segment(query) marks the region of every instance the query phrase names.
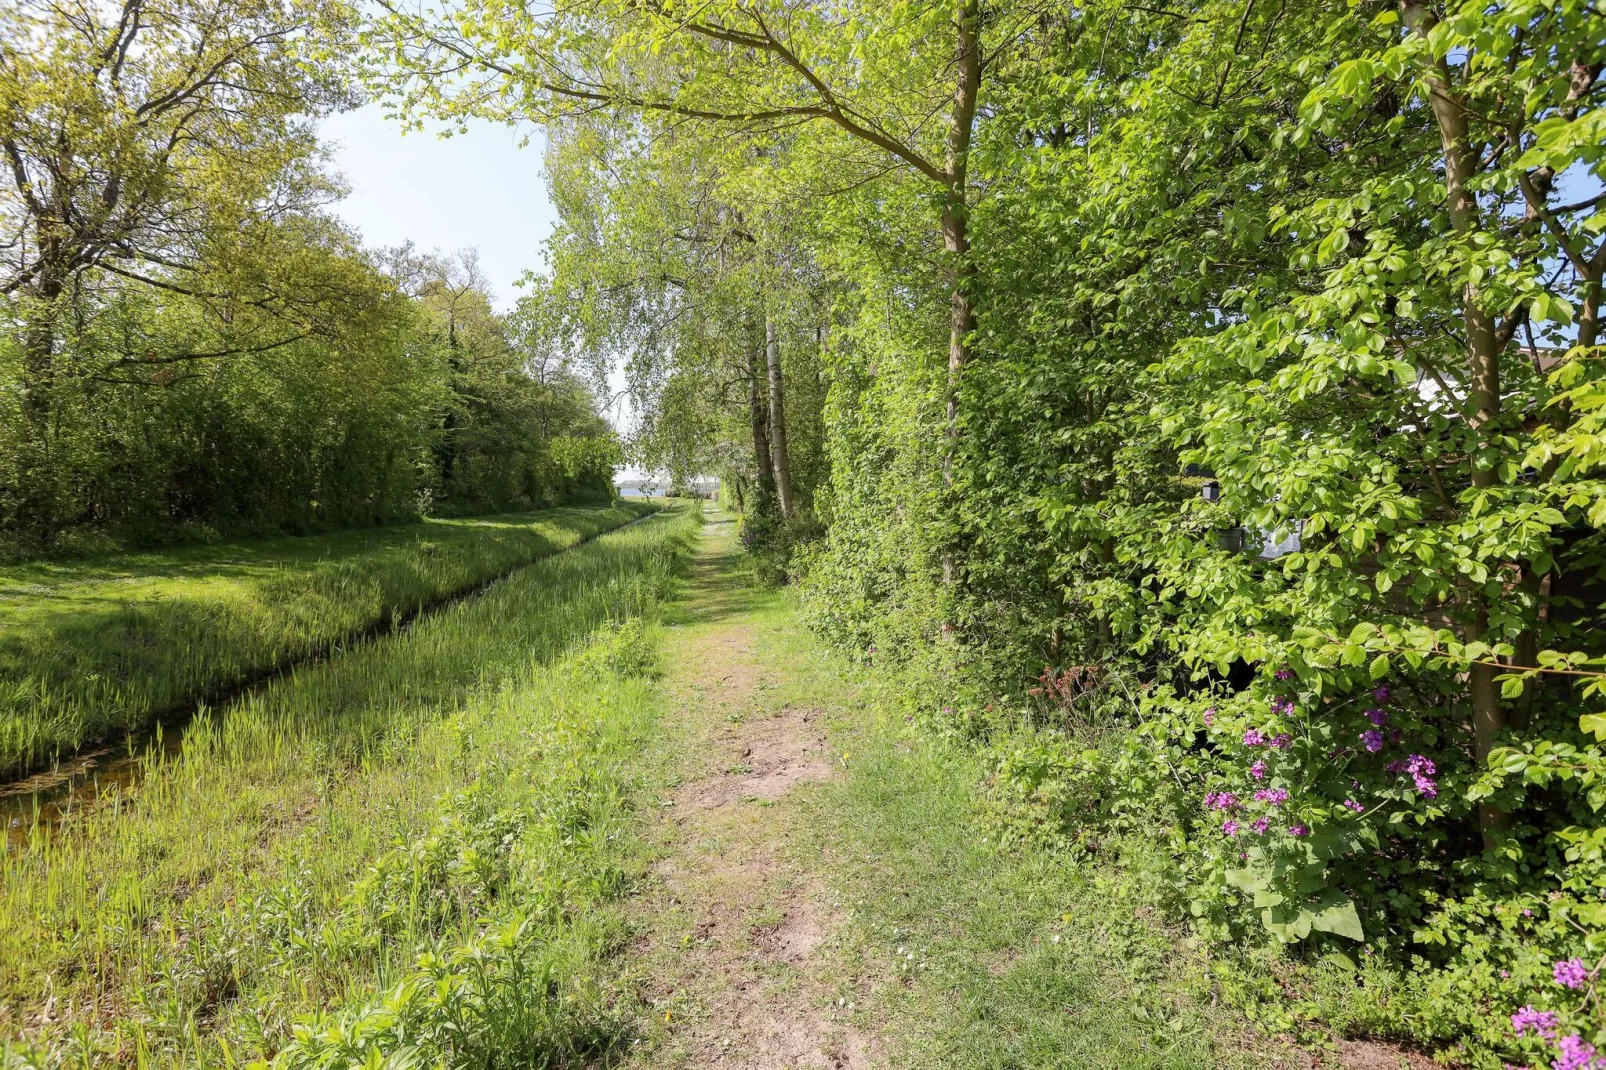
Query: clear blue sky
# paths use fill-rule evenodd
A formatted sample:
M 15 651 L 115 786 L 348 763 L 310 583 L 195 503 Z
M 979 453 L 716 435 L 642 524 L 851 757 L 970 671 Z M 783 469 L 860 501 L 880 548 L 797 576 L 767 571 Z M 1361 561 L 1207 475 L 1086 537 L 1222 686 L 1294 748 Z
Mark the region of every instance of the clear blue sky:
M 359 232 L 366 246 L 395 246 L 411 239 L 421 250 L 449 252 L 476 247 L 500 308 L 511 308 L 520 294 L 515 284 L 525 270 L 542 265 L 542 245 L 556 224 L 556 213 L 548 198 L 542 166 L 543 139 L 539 130 L 532 132 L 529 145 L 520 148 L 521 131 L 485 122 L 470 123 L 468 132 L 442 140 L 432 132 L 403 134 L 398 124 L 386 120 L 378 105 L 328 117 L 321 132 L 352 192 L 337 207 L 338 214 Z M 622 398 L 608 415 L 615 425 L 627 430 L 634 420 Z M 616 371 L 609 386 L 617 394 L 623 381 Z M 639 474 L 631 467 L 620 478 Z
M 380 107 L 372 105 L 324 120 L 322 137 L 334 149 L 336 164 L 351 187 L 351 194 L 336 210 L 372 246 L 392 246 L 410 239 L 422 250 L 449 252 L 476 246 L 500 307 L 509 308 L 517 299 L 516 279 L 527 269 L 541 265 L 541 246 L 556 222 L 542 172 L 542 139 L 537 130 L 526 147 L 519 148 L 520 131 L 484 122 L 470 124 L 468 133 L 442 140 L 430 132 L 403 135 L 398 125 L 385 120 Z

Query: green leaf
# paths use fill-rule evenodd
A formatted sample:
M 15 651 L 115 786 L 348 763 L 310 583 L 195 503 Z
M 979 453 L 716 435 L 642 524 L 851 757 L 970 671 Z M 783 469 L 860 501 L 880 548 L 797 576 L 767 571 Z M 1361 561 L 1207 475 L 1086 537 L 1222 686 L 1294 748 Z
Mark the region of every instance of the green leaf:
M 1312 927 L 1317 930 L 1348 938 L 1357 942 L 1365 941 L 1364 931 L 1354 903 L 1350 898 L 1339 893 L 1333 893 L 1323 899 L 1323 903 L 1315 913 L 1312 922 Z
M 1594 735 L 1598 741 L 1606 742 L 1606 714 L 1583 714 L 1579 720 L 1579 727 L 1582 732 Z

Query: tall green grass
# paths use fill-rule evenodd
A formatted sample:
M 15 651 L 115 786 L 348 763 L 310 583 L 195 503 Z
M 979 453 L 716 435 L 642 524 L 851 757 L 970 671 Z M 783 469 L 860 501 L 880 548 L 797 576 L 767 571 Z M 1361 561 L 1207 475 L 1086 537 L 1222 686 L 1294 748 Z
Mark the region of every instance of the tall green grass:
M 130 799 L 110 799 L 5 862 L 0 882 L 0 1024 L 11 1066 L 228 1066 L 274 1057 L 289 1067 L 381 1065 L 380 1050 L 397 1066 L 537 1066 L 571 1062 L 615 1045 L 621 1036 L 600 960 L 620 935 L 608 905 L 624 886 L 632 787 L 653 714 L 641 618 L 670 595 L 700 516 L 684 507 L 530 565 L 486 592 L 398 633 L 297 671 L 189 731 L 177 756 L 152 755 L 144 784 Z
M 0 777 L 39 766 L 90 741 L 145 727 L 165 711 L 223 691 L 370 629 L 642 516 L 651 505 L 621 502 L 611 507 L 554 509 L 533 513 L 462 520 L 435 520 L 400 527 L 119 556 L 91 562 L 39 563 L 0 569 Z

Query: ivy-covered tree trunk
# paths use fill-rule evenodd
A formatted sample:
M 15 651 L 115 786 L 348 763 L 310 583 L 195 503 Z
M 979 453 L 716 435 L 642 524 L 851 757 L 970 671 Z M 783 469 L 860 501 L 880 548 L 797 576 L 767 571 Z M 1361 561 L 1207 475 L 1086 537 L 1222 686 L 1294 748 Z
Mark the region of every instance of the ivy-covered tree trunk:
M 53 257 L 41 257 L 46 264 L 32 290 L 23 341 L 22 407 L 24 428 L 17 473 L 17 502 L 16 529 L 31 543 L 42 546 L 52 541 L 60 522 L 50 455 L 50 441 L 56 381 L 56 318 L 65 288 L 64 274 L 51 266 Z
M 959 390 L 963 369 L 968 360 L 968 337 L 974 326 L 974 313 L 969 290 L 973 271 L 969 263 L 970 248 L 967 194 L 968 155 L 971 145 L 982 69 L 980 46 L 980 8 L 978 0 L 959 0 L 956 19 L 957 37 L 955 63 L 958 74 L 948 132 L 946 168 L 947 184 L 942 205 L 941 226 L 946 250 L 952 262 L 954 275 L 951 296 L 943 479 L 950 488 L 953 482 L 953 462 L 959 439 Z M 950 587 L 958 582 L 960 565 L 951 546 L 942 555 L 943 583 Z M 952 621 L 943 621 L 944 633 L 952 632 Z
M 756 485 L 754 511 L 758 513 L 768 512 L 774 507 L 776 492 L 771 447 L 767 423 L 767 412 L 759 377 L 759 356 L 753 353 L 747 364 L 749 406 Z

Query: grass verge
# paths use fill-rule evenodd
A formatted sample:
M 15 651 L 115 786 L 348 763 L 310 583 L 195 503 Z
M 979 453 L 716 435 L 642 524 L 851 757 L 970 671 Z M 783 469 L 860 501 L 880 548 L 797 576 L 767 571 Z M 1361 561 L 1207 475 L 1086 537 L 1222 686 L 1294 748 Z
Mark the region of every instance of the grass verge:
M 99 806 L 31 850 L 7 858 L 0 883 L 0 1026 L 7 1068 L 92 1065 L 236 1066 L 270 1058 L 282 1066 L 539 1066 L 571 1062 L 623 1042 L 602 960 L 622 932 L 612 905 L 623 889 L 633 846 L 627 819 L 657 708 L 647 679 L 653 638 L 642 624 L 671 593 L 699 515 L 683 508 L 521 569 L 499 585 L 410 629 L 301 669 L 191 730 L 177 758 L 156 758 L 138 794 Z
M 223 691 L 340 642 L 645 515 L 653 506 L 622 501 L 610 507 L 567 508 L 513 515 L 447 520 L 318 536 L 228 543 L 80 562 L 39 562 L 0 569 L 0 778 L 39 766 L 90 741 L 145 727 L 166 711 Z
M 861 1019 L 899 1054 L 895 1065 L 912 1068 L 1119 1068 L 1123 1070 L 1188 1070 L 1269 1065 L 1268 1053 L 1249 1053 L 1241 1020 L 1218 1006 L 1207 960 L 1202 952 L 1123 892 L 1131 877 L 1099 861 L 1035 848 L 1001 846 L 983 796 L 987 768 L 973 749 L 916 730 L 894 712 L 901 704 L 884 694 L 838 725 L 837 744 L 850 756 L 851 775 L 822 786 L 803 825 L 816 833 L 808 848 L 832 855 L 832 885 L 850 913 L 845 959 L 858 962 L 876 981 L 865 990 Z

